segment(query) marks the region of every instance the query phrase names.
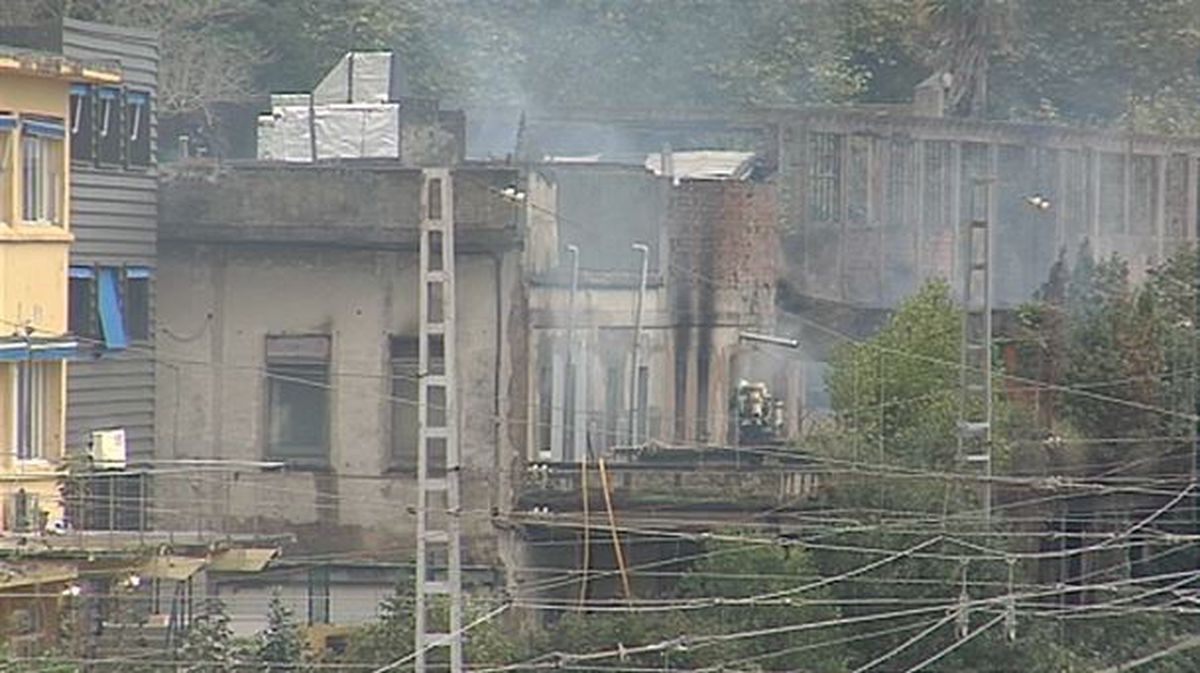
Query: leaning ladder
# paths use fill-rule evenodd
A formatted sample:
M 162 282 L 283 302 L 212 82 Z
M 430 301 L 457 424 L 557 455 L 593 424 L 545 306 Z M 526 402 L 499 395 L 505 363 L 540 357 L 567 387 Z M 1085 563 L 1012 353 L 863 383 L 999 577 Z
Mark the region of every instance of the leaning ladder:
M 428 672 L 427 655 L 435 648 L 449 648 L 449 672 L 459 673 L 463 670 L 461 541 L 460 534 L 460 460 L 456 387 L 453 194 L 449 170 L 445 169 L 423 170 L 419 254 L 420 277 L 419 296 L 418 481 L 417 542 L 415 590 L 415 672 Z M 435 576 L 433 570 L 444 564 L 446 575 Z
M 992 354 L 993 350 L 990 217 L 992 184 L 989 179 L 975 179 L 970 188 L 969 213 L 963 233 L 963 261 L 962 326 L 958 439 L 958 459 L 981 474 L 983 486 L 982 507 L 985 522 L 991 520 L 991 501 L 993 400 Z

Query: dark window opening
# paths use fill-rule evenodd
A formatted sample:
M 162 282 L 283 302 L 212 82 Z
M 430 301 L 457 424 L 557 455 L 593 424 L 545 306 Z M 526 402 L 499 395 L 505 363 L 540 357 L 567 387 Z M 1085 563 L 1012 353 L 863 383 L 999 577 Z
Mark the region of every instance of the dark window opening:
M 618 435 L 622 413 L 621 406 L 623 378 L 619 367 L 611 366 L 606 370 L 605 393 L 605 413 L 604 436 L 601 444 L 607 448 L 619 443 Z
M 574 363 L 565 367 L 565 375 L 563 401 L 563 461 L 574 461 L 575 436 L 576 430 L 575 418 L 576 414 L 576 404 L 575 400 L 577 368 Z
M 150 99 L 147 93 L 130 91 L 126 95 L 126 115 L 125 126 L 127 131 L 128 153 L 128 162 L 130 166 L 143 167 L 150 165 L 151 159 Z
M 78 269 L 72 268 L 69 283 L 68 312 L 69 331 L 74 335 L 89 340 L 99 340 L 100 332 L 97 310 L 97 298 L 95 277 L 90 269 Z
M 649 423 L 648 419 L 649 407 L 649 396 L 648 391 L 649 383 L 648 366 L 639 366 L 637 374 L 637 423 L 635 444 L 645 442 L 648 438 Z
M 123 112 L 118 89 L 105 87 L 97 90 L 96 127 L 96 140 L 98 157 L 101 164 L 110 165 L 122 165 Z
M 549 452 L 552 446 L 553 414 L 553 364 L 546 358 L 539 368 L 538 384 L 537 447 L 540 452 Z
M 322 466 L 328 464 L 329 444 L 329 372 L 330 338 L 326 336 L 278 337 L 267 338 L 267 375 L 268 409 L 267 458 L 283 460 L 300 465 Z
M 146 495 L 148 491 L 147 475 L 139 473 L 115 473 L 111 474 L 97 474 L 68 479 L 65 483 L 64 502 L 66 506 L 66 519 L 71 527 L 83 530 L 144 530 L 146 523 Z
M 126 272 L 124 300 L 123 304 L 127 334 L 130 339 L 146 341 L 151 338 L 150 319 L 150 278 L 144 271 L 131 269 Z
M 308 625 L 330 623 L 331 598 L 330 593 L 330 569 L 326 566 L 321 566 L 310 569 L 308 581 Z
M 94 101 L 90 87 L 86 85 L 73 85 L 71 89 L 70 104 L 70 112 L 71 158 L 77 161 L 92 162 L 95 156 L 94 135 Z

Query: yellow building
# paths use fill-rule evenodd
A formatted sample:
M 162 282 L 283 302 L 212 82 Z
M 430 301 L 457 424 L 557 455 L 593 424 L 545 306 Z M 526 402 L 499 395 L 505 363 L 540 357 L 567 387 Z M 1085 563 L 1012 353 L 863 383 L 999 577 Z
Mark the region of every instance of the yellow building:
M 2 534 L 39 532 L 63 518 L 58 482 L 63 467 L 67 360 L 78 346 L 67 333 L 68 255 L 70 242 L 69 137 L 65 127 L 69 117 L 69 92 L 72 82 L 115 83 L 121 80 L 116 71 L 86 65 L 54 55 L 0 48 L 0 502 Z

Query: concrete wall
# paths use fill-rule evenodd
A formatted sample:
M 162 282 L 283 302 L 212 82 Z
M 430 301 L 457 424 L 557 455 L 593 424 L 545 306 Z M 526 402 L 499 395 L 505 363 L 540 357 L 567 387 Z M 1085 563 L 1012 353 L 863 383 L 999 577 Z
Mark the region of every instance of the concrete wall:
M 696 141 L 670 142 L 680 137 L 695 138 L 719 130 L 741 147 L 755 147 L 778 175 L 785 270 L 782 275 L 794 293 L 814 299 L 873 309 L 893 307 L 931 277 L 946 277 L 957 287 L 961 268 L 958 232 L 966 220 L 972 176 L 991 174 L 997 178 L 992 201 L 995 300 L 999 308 L 1021 304 L 1045 279 L 1061 248 L 1071 256 L 1086 237 L 1095 255 L 1121 254 L 1136 274 L 1196 237 L 1200 139 L 1128 134 L 1055 126 L 947 118 L 914 117 L 893 109 L 797 107 L 699 110 L 661 109 L 612 110 L 580 109 L 543 112 L 530 122 L 526 133 L 543 153 L 580 155 L 606 150 L 616 137 L 633 157 L 659 151 L 666 141 L 678 150 L 692 147 Z M 1045 211 L 1026 207 L 1024 199 L 1036 193 L 1048 198 L 1053 206 Z
M 185 510 L 160 512 L 187 529 L 203 511 L 205 527 L 264 531 L 292 527 L 315 548 L 393 548 L 411 543 L 416 518 L 404 510 L 416 503 L 415 478 L 390 472 L 391 405 L 413 402 L 391 398 L 388 335 L 417 335 L 417 261 L 415 253 L 255 246 L 194 246 L 163 243 L 160 254 L 160 295 L 171 299 L 161 304 L 160 321 L 167 336 L 161 342 L 159 455 L 164 458 L 264 459 L 266 410 L 265 341 L 267 334 L 328 334 L 332 336 L 329 470 L 240 475 L 235 479 L 190 475 L 185 479 L 159 478 L 161 507 Z M 497 503 L 500 447 L 495 448 L 495 370 L 498 358 L 512 356 L 497 350 L 500 329 L 511 300 L 498 285 L 503 263 L 485 255 L 460 255 L 457 262 L 459 402 L 462 413 L 461 437 L 466 503 L 465 530 L 477 535 L 490 532 L 489 509 Z M 471 557 L 488 553 L 469 545 Z
M 389 336 L 418 334 L 418 258 L 414 245 L 420 172 L 392 167 L 287 167 L 254 164 L 203 175 L 213 167 L 185 169 L 164 184 L 164 232 L 160 243 L 158 456 L 165 459 L 198 458 L 257 461 L 266 458 L 267 407 L 266 336 L 322 333 L 331 337 L 329 384 L 330 434 L 328 466 L 270 472 L 160 474 L 155 480 L 159 526 L 224 530 L 294 532 L 304 550 L 358 550 L 381 556 L 409 557 L 415 540 L 416 477 L 396 470 L 390 460 L 393 406 L 415 401 L 392 397 Z M 466 559 L 491 564 L 499 553 L 491 521 L 493 510 L 507 510 L 510 460 L 524 448 L 523 406 L 506 400 L 523 399 L 524 328 L 525 299 L 520 273 L 519 208 L 494 194 L 495 186 L 515 181 L 514 169 L 467 169 L 455 170 L 457 349 Z
M 673 188 L 670 195 L 669 240 L 671 315 L 674 343 L 674 377 L 670 388 L 674 397 L 674 436 L 680 440 L 732 442 L 728 404 L 739 377 L 766 381 L 776 395 L 787 395 L 787 360 L 772 362 L 770 349 L 760 358 L 755 347 L 738 344 L 740 331 L 773 332 L 775 321 L 775 288 L 781 265 L 775 185 L 768 183 L 724 181 L 687 181 Z

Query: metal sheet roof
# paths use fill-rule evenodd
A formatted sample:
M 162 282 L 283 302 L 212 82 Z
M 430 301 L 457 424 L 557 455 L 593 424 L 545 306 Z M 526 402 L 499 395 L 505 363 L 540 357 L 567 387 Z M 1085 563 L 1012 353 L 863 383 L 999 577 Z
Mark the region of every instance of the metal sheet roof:
M 212 558 L 208 567 L 210 571 L 221 572 L 261 572 L 278 553 L 278 549 L 244 548 L 237 548 L 220 552 Z
M 139 574 L 145 578 L 185 581 L 189 579 L 205 567 L 208 562 L 206 558 L 199 558 L 165 555 L 152 557 L 140 569 Z
M 704 150 L 673 152 L 669 154 L 671 166 L 670 171 L 671 177 L 681 180 L 744 180 L 749 176 L 753 166 L 754 153 L 737 151 Z M 646 157 L 645 168 L 656 175 L 664 175 L 662 153 L 652 153 Z

